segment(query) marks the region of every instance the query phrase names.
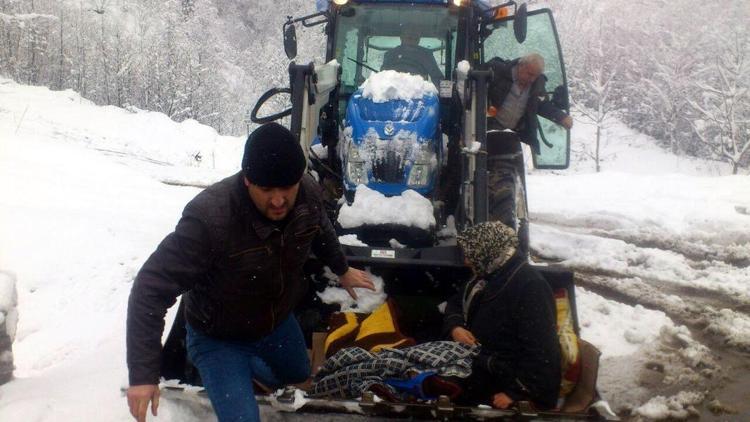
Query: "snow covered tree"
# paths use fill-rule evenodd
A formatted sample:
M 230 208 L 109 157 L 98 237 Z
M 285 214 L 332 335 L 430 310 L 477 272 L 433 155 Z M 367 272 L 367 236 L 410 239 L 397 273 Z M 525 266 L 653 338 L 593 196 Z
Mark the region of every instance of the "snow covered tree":
M 690 123 L 701 141 L 706 144 L 717 158 L 729 162 L 732 166 L 733 174 L 737 174 L 741 165 L 747 165 L 750 154 L 750 84 L 747 77 L 750 72 L 750 37 L 746 31 L 736 28 L 725 33 L 725 46 L 713 63 L 705 69 L 706 80 L 697 79 L 692 86 L 700 93 L 699 99 L 689 101 L 690 106 L 698 117 Z
M 635 123 L 642 130 L 663 141 L 672 153 L 695 153 L 696 149 L 692 146 L 687 104 L 690 97 L 694 95 L 691 85 L 697 67 L 700 62 L 698 55 L 690 53 L 700 46 L 700 31 L 673 31 L 654 25 L 646 25 L 643 29 L 636 29 L 633 33 L 635 41 L 632 46 L 643 59 L 639 65 L 628 66 L 626 76 L 628 89 L 627 97 L 638 100 L 627 110 L 626 119 L 630 124 Z M 673 21 L 681 21 L 672 15 Z
M 246 129 L 243 117 L 263 91 L 273 86 L 286 86 L 288 61 L 283 52 L 281 27 L 287 15 L 314 12 L 314 3 L 304 0 L 296 0 L 280 3 L 274 0 L 251 2 L 240 0 L 215 0 L 208 2 L 189 0 L 69 0 L 0 0 L 0 74 L 24 83 L 46 85 L 56 89 L 72 89 L 99 104 L 131 105 L 139 108 L 164 112 L 175 120 L 194 119 L 212 126 L 223 133 L 243 134 Z M 324 47 L 320 26 L 306 31 L 305 37 L 300 39 L 300 63 L 322 58 Z
M 596 127 L 596 137 L 593 151 L 584 146 L 580 152 L 594 160 L 596 172 L 601 171 L 602 151 L 603 141 L 602 136 L 609 119 L 619 106 L 614 95 L 617 89 L 619 72 L 621 71 L 620 58 L 622 54 L 618 39 L 610 38 L 605 32 L 601 22 L 596 30 L 599 35 L 587 39 L 587 43 L 578 43 L 585 46 L 587 54 L 577 57 L 575 71 L 571 72 L 571 86 L 573 107 L 582 115 L 584 119 Z M 611 32 L 611 27 L 606 30 Z

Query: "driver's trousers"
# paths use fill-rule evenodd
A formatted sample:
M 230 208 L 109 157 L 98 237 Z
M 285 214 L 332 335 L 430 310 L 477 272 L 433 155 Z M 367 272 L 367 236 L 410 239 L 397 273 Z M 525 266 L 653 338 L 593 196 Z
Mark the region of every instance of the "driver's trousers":
M 487 134 L 488 201 L 488 217 L 490 221 L 501 221 L 518 232 L 520 252 L 527 256 L 529 251 L 528 238 L 528 213 L 525 188 L 525 164 L 520 139 L 515 132 L 508 131 L 490 130 Z

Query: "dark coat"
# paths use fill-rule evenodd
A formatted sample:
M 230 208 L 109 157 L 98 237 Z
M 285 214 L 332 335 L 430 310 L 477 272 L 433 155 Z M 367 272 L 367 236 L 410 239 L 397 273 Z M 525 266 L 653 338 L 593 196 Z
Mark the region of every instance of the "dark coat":
M 425 47 L 408 45 L 399 45 L 385 53 L 381 70 L 389 69 L 407 73 L 416 74 L 425 77 L 429 77 L 437 87 L 440 82 L 443 78 L 443 74 L 434 57 L 431 51 Z
M 516 128 L 507 128 L 517 132 L 521 140 L 530 145 L 534 153 L 539 153 L 538 126 L 537 114 L 559 124 L 567 115 L 564 111 L 558 108 L 553 102 L 549 100 L 545 86 L 547 78 L 542 74 L 531 86 L 525 112 L 519 121 Z M 493 71 L 493 78 L 488 87 L 488 104 L 500 109 L 513 84 L 512 70 L 519 60 L 508 61 L 498 58 L 494 58 L 487 62 L 486 66 Z M 491 118 L 489 128 L 498 123 Z
M 337 237 L 327 216 L 316 183 L 307 177 L 303 178 L 295 205 L 282 228 L 261 215 L 250 198 L 240 172 L 206 189 L 187 204 L 174 232 L 168 235 L 144 264 L 134 282 L 129 299 L 127 323 L 127 357 L 131 385 L 156 384 L 159 377 L 161 340 L 166 310 L 175 303 L 177 297 L 184 293 L 186 321 L 197 330 L 220 339 L 256 340 L 268 334 L 289 315 L 305 294 L 308 287 L 303 276 L 303 265 L 312 251 L 338 275 L 345 273 L 348 267 Z
M 504 392 L 515 400 L 530 400 L 541 408 L 554 408 L 558 397 L 561 378 L 561 357 L 556 328 L 556 314 L 553 293 L 541 274 L 526 263 L 525 259 L 516 257 L 503 267 L 489 276 L 485 288 L 468 303 L 468 320 L 464 319 L 463 290 L 448 300 L 444 321 L 444 330 L 447 336 L 455 326 L 462 326 L 470 331 L 481 345 L 481 352 L 474 362 L 472 375 L 465 388 L 468 401 L 475 403 L 491 403 L 493 394 Z M 466 287 L 471 288 L 472 281 Z

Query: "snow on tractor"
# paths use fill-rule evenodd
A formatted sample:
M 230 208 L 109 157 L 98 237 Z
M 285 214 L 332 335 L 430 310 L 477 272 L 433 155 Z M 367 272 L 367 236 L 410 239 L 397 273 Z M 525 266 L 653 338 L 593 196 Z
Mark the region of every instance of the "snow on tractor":
M 500 210 L 488 210 L 487 138 L 494 135 L 488 129 L 487 108 L 488 86 L 494 75 L 484 64 L 493 57 L 512 59 L 535 51 L 545 58 L 547 83 L 556 104 L 567 111 L 567 85 L 561 50 L 550 9 L 530 10 L 513 2 L 492 6 L 483 1 L 457 0 L 386 1 L 364 0 L 336 0 L 332 3 L 319 2 L 319 12 L 295 19 L 290 17 L 283 27 L 285 53 L 292 60 L 297 54 L 296 25 L 323 26 L 326 36 L 326 64 L 289 64 L 289 88 L 273 88 L 261 96 L 251 114 L 257 124 L 288 117 L 290 129 L 298 137 L 313 172 L 327 194 L 328 210 L 350 263 L 382 278 L 386 296 L 399 306 L 399 326 L 419 343 L 440 338 L 440 305 L 470 276 L 455 241 L 456 230 L 499 217 L 518 231 L 523 250 L 528 251 L 527 208 L 524 169 L 512 164 L 510 182 Z M 596 391 L 598 351 L 581 340 L 578 350 L 579 383 L 557 412 L 540 412 L 523 402 L 511 410 L 456 406 L 445 397 L 425 403 L 388 403 L 367 394 L 357 401 L 330 399 L 305 399 L 303 404 L 291 406 L 297 414 L 307 412 L 354 412 L 380 417 L 565 419 L 608 419 L 615 418 Z M 565 169 L 569 159 L 569 131 L 539 116 L 540 148 L 533 152 L 533 164 L 539 169 Z M 162 376 L 200 386 L 199 375 L 186 360 L 180 311 L 165 347 Z M 296 314 L 313 350 L 319 349 L 320 332 L 325 332 L 333 308 L 315 296 Z M 564 296 L 574 332 L 578 334 L 573 273 L 553 266 L 537 266 L 552 288 Z M 258 114 L 280 95 L 291 96 L 291 108 L 264 117 Z M 295 403 L 296 391 L 291 387 L 283 395 L 258 397 L 261 404 Z M 325 270 L 312 256 L 307 265 L 312 283 L 322 279 Z M 409 36 L 423 54 L 396 51 Z

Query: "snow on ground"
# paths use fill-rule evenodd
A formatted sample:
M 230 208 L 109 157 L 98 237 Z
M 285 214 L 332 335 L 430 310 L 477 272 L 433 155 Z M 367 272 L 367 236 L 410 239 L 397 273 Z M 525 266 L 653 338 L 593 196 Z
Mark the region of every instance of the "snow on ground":
M 44 88 L 22 86 L 0 78 L 0 254 L 0 269 L 17 274 L 18 326 L 15 344 L 16 379 L 0 387 L 0 420 L 86 420 L 131 421 L 120 389 L 126 382 L 124 335 L 126 302 L 134 275 L 164 235 L 172 230 L 185 203 L 200 189 L 164 184 L 186 182 L 203 185 L 234 173 L 239 166 L 243 139 L 217 136 L 214 130 L 192 122 L 176 123 L 159 114 L 95 106 L 70 91 L 52 92 Z M 605 162 L 603 174 L 592 174 L 589 162 L 576 163 L 571 173 L 534 172 L 528 177 L 532 227 L 532 247 L 537 255 L 595 275 L 614 276 L 612 283 L 624 293 L 632 286 L 676 288 L 661 295 L 661 300 L 677 309 L 687 298 L 678 291 L 683 288 L 746 299 L 749 295 L 747 266 L 750 218 L 734 211 L 733 205 L 750 205 L 750 177 L 725 175 L 722 165 L 673 158 L 621 126 L 611 127 L 608 148 L 613 148 L 619 133 L 629 140 L 616 143 L 617 157 Z M 577 288 L 577 303 L 583 337 L 603 350 L 599 387 L 615 408 L 639 409 L 640 413 L 673 411 L 670 403 L 691 401 L 689 385 L 701 386 L 703 373 L 716 367 L 705 347 L 691 338 L 690 332 L 663 312 L 608 300 L 585 288 Z M 745 313 L 716 307 L 708 326 L 741 344 L 750 332 Z M 158 421 L 201 421 L 211 417 L 174 401 L 162 400 Z M 651 400 L 645 374 L 660 373 L 659 382 L 670 382 L 687 393 L 674 399 Z M 590 130 L 577 123 L 573 137 L 590 146 Z
M 166 165 L 153 163 L 153 158 L 189 172 L 185 157 L 196 149 L 198 133 L 203 133 L 207 155 L 216 139 L 210 128 L 176 124 L 158 113 L 137 114 L 111 107 L 96 107 L 71 92 L 51 92 L 44 88 L 20 86 L 0 78 L 0 208 L 0 268 L 17 274 L 19 320 L 14 350 L 16 380 L 0 388 L 0 420 L 14 421 L 77 420 L 132 420 L 119 390 L 127 381 L 124 359 L 124 318 L 129 290 L 136 271 L 162 238 L 174 227 L 185 203 L 200 190 L 167 185 L 154 178 Z M 101 149 L 120 152 L 113 155 Z M 149 166 L 154 172 L 141 171 Z
M 659 338 L 662 327 L 673 327 L 673 322 L 662 312 L 644 309 L 641 305 L 630 306 L 607 299 L 592 293 L 581 287 L 577 287 L 576 293 L 577 311 L 583 338 L 599 347 L 604 356 L 608 357 L 625 356 L 635 353 L 644 345 L 654 341 Z M 602 320 L 609 320 L 608 324 L 601 324 Z
M 601 288 L 608 289 L 679 317 L 683 321 L 702 322 L 706 327 L 704 332 L 717 335 L 719 342 L 750 351 L 750 319 L 747 314 L 733 310 L 734 305 L 750 304 L 750 218 L 736 211 L 750 202 L 750 175 L 731 176 L 726 164 L 674 156 L 655 145 L 655 141 L 614 121 L 604 131 L 602 172 L 596 174 L 593 161 L 583 159 L 585 154 L 574 155 L 569 171 L 532 171 L 527 178 L 531 225 L 530 236 L 533 253 L 543 259 L 557 262 L 575 270 L 578 276 Z M 640 416 L 657 419 L 682 417 L 689 414 L 695 395 L 691 394 L 716 373 L 717 367 L 706 348 L 692 340 L 689 331 L 662 312 L 610 301 L 579 286 L 577 290 L 578 310 L 583 336 L 603 351 L 599 387 L 617 410 L 632 409 Z M 574 150 L 592 152 L 596 129 L 577 120 L 572 135 Z M 653 396 L 653 390 L 662 385 L 671 385 L 679 394 L 655 399 L 640 407 Z
M 750 203 L 750 175 L 704 177 L 675 173 L 679 169 L 693 168 L 693 173 L 715 168 L 706 164 L 672 157 L 652 145 L 643 148 L 643 159 L 631 158 L 636 150 L 623 150 L 621 145 L 617 160 L 604 165 L 602 173 L 583 172 L 582 165 L 575 166 L 576 173 L 565 177 L 538 171 L 528 176 L 532 248 L 540 256 L 579 270 L 616 277 L 626 284 L 644 282 L 672 288 L 677 293 L 686 289 L 702 291 L 729 297 L 741 303 L 750 303 L 750 217 L 736 212 L 736 207 Z M 718 311 L 710 322 L 712 329 L 724 333 L 728 341 L 750 347 L 750 318 L 727 309 Z M 636 137 L 630 132 L 622 130 L 629 142 L 641 145 L 650 145 L 647 136 Z M 589 141 L 585 127 L 581 133 L 574 132 L 572 137 L 581 136 L 584 149 Z M 674 307 L 682 306 L 678 296 L 670 299 Z
M 670 154 L 658 145 L 655 139 L 634 130 L 615 118 L 606 120 L 602 129 L 600 149 L 600 160 L 601 168 L 606 171 L 619 171 L 628 173 L 657 175 L 662 174 L 677 174 L 701 176 L 717 176 L 731 174 L 731 166 L 726 163 Z M 594 173 L 596 164 L 592 158 L 595 148 L 596 126 L 579 113 L 573 112 L 574 126 L 571 133 L 571 159 L 570 168 L 563 171 L 564 174 L 577 173 Z
M 654 419 L 664 419 L 671 418 L 680 420 L 685 419 L 691 416 L 700 416 L 692 406 L 702 402 L 705 397 L 704 393 L 696 392 L 686 392 L 684 391 L 672 397 L 667 398 L 663 396 L 658 396 L 650 400 L 645 404 L 637 408 L 635 414 Z
M 97 106 L 70 90 L 51 93 L 46 87 L 25 87 L 21 89 L 12 81 L 0 79 L 2 90 L 2 102 L 0 106 L 4 124 L 10 125 L 14 136 L 20 136 L 23 140 L 27 136 L 54 139 L 59 142 L 79 144 L 100 152 L 126 161 L 131 168 L 143 162 L 142 169 L 157 178 L 191 182 L 196 179 L 213 182 L 226 175 L 226 169 L 238 168 L 244 144 L 242 139 L 218 135 L 214 129 L 192 120 L 175 123 L 162 113 L 144 111 L 133 107 L 126 109 L 110 106 Z

